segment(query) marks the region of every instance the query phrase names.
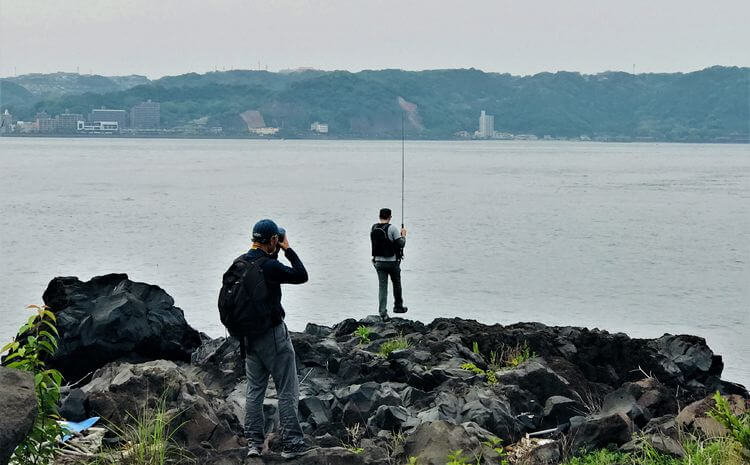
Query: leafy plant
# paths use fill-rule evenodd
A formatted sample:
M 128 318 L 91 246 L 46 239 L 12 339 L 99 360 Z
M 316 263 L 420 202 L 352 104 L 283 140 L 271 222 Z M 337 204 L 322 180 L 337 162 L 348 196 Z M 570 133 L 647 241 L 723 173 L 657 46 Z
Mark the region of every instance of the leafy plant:
M 485 376 L 489 384 L 496 384 L 497 382 L 496 376 L 494 371 L 489 367 L 486 371 L 478 367 L 473 363 L 465 363 L 460 365 L 460 368 L 471 372 L 475 374 Z
M 402 336 L 389 340 L 383 343 L 380 348 L 379 353 L 381 356 L 386 357 L 391 353 L 396 350 L 400 350 L 405 349 L 410 347 L 410 343 Z
M 371 330 L 367 327 L 363 325 L 359 325 L 354 333 L 354 335 L 360 338 L 359 344 L 366 344 L 371 342 L 370 340 Z
M 578 457 L 574 457 L 564 463 L 563 465 L 621 465 L 630 464 L 630 455 L 623 453 L 605 449 L 601 449 Z
M 463 450 L 459 449 L 450 452 L 447 457 L 448 461 L 445 465 L 469 465 L 470 463 L 469 461 L 470 459 L 463 456 Z M 476 461 L 479 463 L 479 460 Z
M 539 356 L 529 348 L 527 342 L 522 343 L 519 343 L 514 346 L 503 346 L 500 351 L 499 358 L 499 364 L 506 368 L 513 368 L 530 359 Z
M 8 352 L 3 363 L 9 368 L 13 368 L 33 373 L 38 409 L 38 414 L 30 434 L 19 444 L 14 452 L 13 461 L 19 465 L 34 464 L 48 464 L 53 457 L 58 439 L 64 434 L 64 430 L 58 422 L 60 418 L 57 405 L 60 399 L 60 388 L 63 378 L 59 371 L 46 368 L 45 359 L 54 355 L 57 349 L 59 333 L 56 327 L 56 317 L 47 306 L 31 305 L 27 307 L 34 312 L 20 329 L 14 340 L 0 349 L 0 353 Z
M 166 393 L 158 399 L 154 408 L 143 407 L 136 414 L 128 413 L 126 424 L 122 426 L 111 424 L 109 428 L 126 446 L 101 452 L 89 465 L 157 465 L 194 463 L 189 454 L 175 441 L 174 436 L 185 423 L 173 426 L 173 421 L 179 413 L 170 413 L 166 407 Z
M 730 438 L 714 438 L 703 441 L 699 441 L 691 437 L 682 440 L 682 445 L 686 453 L 684 458 L 677 458 L 659 451 L 648 441 L 642 441 L 641 450 L 636 452 L 626 453 L 604 449 L 593 451 L 564 461 L 562 465 L 745 465 L 749 462 L 741 456 L 739 443 Z
M 744 449 L 750 451 L 750 413 L 745 413 L 739 416 L 734 414 L 731 410 L 728 400 L 717 391 L 713 397 L 716 404 L 714 408 L 709 412 L 710 417 L 717 421 L 727 429 L 732 437 L 741 444 Z
M 497 458 L 499 461 L 499 465 L 508 465 L 507 454 L 502 444 L 502 439 L 494 436 L 491 436 L 488 440 L 481 443 L 496 453 Z
M 473 341 L 472 350 L 473 353 L 479 355 L 480 353 L 479 346 L 477 341 Z
M 418 461 L 416 457 L 414 456 L 410 456 L 406 465 L 418 465 Z

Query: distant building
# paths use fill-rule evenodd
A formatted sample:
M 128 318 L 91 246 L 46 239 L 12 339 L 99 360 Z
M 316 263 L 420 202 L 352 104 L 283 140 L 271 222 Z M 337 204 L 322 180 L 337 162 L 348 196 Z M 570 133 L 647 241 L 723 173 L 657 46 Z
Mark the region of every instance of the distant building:
M 267 136 L 270 135 L 274 135 L 279 132 L 280 128 L 270 127 L 264 127 L 262 128 L 255 128 L 248 130 L 252 133 L 259 135 Z
M 510 140 L 514 139 L 514 135 L 512 133 L 500 132 L 495 132 L 494 137 L 495 139 L 506 140 Z
M 531 134 L 518 134 L 514 136 L 515 141 L 516 140 L 538 140 L 538 136 Z
M 0 134 L 5 134 L 13 132 L 14 126 L 14 122 L 12 116 L 7 109 L 0 116 Z
M 119 132 L 119 125 L 117 121 L 111 121 L 107 122 L 103 121 L 91 122 L 86 122 L 82 120 L 78 120 L 76 128 L 79 133 L 100 134 L 111 134 Z
M 486 114 L 486 112 L 482 109 L 479 119 L 479 124 L 478 137 L 483 139 L 492 138 L 494 135 L 494 116 Z
M 328 124 L 326 123 L 320 123 L 316 121 L 316 122 L 312 123 L 310 129 L 311 131 L 323 134 L 327 134 L 328 132 Z
M 116 109 L 106 109 L 103 107 L 100 109 L 95 109 L 89 114 L 89 122 L 117 122 L 120 129 L 127 128 L 128 119 L 126 110 Z
M 160 102 L 153 102 L 149 99 L 148 101 L 135 105 L 131 110 L 131 128 L 137 130 L 156 130 L 160 128 Z
M 35 118 L 38 132 L 43 133 L 51 133 L 56 132 L 57 126 L 57 121 L 49 116 L 45 111 L 37 113 Z
M 15 125 L 15 131 L 19 133 L 23 133 L 25 134 L 38 132 L 38 124 L 36 120 L 35 121 L 27 122 L 21 121 L 17 121 Z
M 77 122 L 83 119 L 83 115 L 70 113 L 66 109 L 66 112 L 57 116 L 56 119 L 56 132 L 65 133 L 74 133 L 77 129 Z

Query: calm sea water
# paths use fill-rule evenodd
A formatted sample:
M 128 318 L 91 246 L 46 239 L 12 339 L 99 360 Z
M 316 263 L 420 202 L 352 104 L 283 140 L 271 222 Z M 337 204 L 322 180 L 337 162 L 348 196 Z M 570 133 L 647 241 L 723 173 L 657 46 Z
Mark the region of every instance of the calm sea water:
M 750 385 L 750 145 L 613 144 L 545 142 L 407 142 L 406 226 L 410 229 L 403 275 L 408 316 L 428 322 L 434 318 L 458 316 L 488 322 L 541 321 L 548 324 L 596 327 L 652 338 L 667 332 L 703 335 L 715 351 L 725 356 L 725 378 Z M 223 335 L 215 305 L 222 272 L 249 244 L 249 229 L 258 218 L 272 217 L 288 230 L 290 241 L 309 269 L 310 283 L 284 290 L 290 328 L 300 331 L 308 321 L 326 324 L 376 313 L 376 276 L 370 262 L 368 233 L 380 207 L 390 206 L 400 222 L 400 142 L 82 139 L 28 139 L 0 138 L 0 338 L 7 341 L 26 316 L 25 304 L 41 302 L 41 295 L 52 276 L 73 275 L 84 279 L 111 272 L 126 272 L 135 280 L 158 284 L 173 296 L 193 326 L 213 336 Z

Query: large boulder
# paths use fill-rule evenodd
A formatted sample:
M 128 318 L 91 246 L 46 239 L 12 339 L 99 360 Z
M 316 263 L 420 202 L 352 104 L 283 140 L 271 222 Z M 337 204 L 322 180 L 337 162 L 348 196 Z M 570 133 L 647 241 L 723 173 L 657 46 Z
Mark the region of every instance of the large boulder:
M 8 368 L 0 367 L 0 465 L 6 465 L 16 447 L 26 436 L 32 428 L 37 414 L 37 401 L 34 388 L 34 379 L 32 374 Z
M 419 465 L 445 465 L 448 455 L 458 450 L 462 451 L 466 457 L 471 458 L 476 453 L 482 450 L 481 439 L 473 432 L 469 433 L 465 425 L 456 425 L 441 420 L 420 425 L 406 440 L 404 446 L 406 457 L 416 457 Z
M 55 312 L 61 338 L 59 347 L 50 365 L 60 370 L 69 381 L 74 381 L 114 360 L 143 361 L 162 359 L 189 362 L 191 354 L 202 342 L 199 333 L 187 324 L 182 310 L 174 305 L 174 300 L 161 287 L 132 281 L 124 274 L 108 274 L 83 282 L 74 277 L 60 277 L 52 279 L 43 295 L 44 302 Z
M 91 381 L 80 389 L 86 394 L 87 415 L 101 416 L 108 422 L 120 425 L 126 424 L 135 416 L 163 405 L 175 425 L 182 425 L 176 433 L 175 438 L 192 450 L 208 445 L 214 450 L 225 450 L 238 447 L 242 429 L 233 409 L 226 399 L 207 389 L 189 366 L 183 366 L 174 362 L 159 360 L 139 364 L 115 363 L 108 365 L 94 373 Z

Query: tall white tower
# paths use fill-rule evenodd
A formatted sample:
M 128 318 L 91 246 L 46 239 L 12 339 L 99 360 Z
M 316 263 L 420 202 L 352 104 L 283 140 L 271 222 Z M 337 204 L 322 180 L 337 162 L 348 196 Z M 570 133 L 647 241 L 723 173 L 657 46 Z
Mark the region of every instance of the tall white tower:
M 482 110 L 479 119 L 479 138 L 492 138 L 494 135 L 494 116 L 492 115 L 486 114 L 485 110 Z

